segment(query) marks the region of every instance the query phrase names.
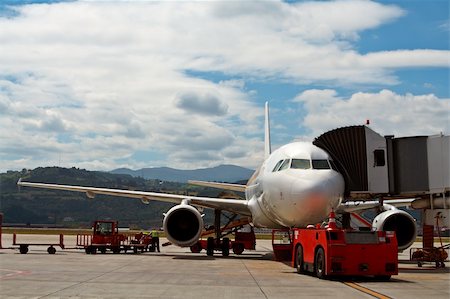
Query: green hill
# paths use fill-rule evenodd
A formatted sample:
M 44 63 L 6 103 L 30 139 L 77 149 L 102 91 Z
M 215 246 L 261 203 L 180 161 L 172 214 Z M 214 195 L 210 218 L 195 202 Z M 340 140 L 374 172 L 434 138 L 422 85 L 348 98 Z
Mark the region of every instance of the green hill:
M 148 180 L 128 175 L 84 170 L 75 168 L 45 167 L 32 170 L 12 171 L 0 174 L 0 212 L 4 213 L 4 222 L 19 224 L 47 224 L 71 227 L 87 227 L 96 219 L 117 219 L 121 226 L 129 226 L 133 228 L 149 228 L 162 226 L 163 213 L 170 208 L 172 204 L 153 201 L 146 206 L 136 199 L 98 195 L 95 199 L 88 199 L 84 193 L 28 188 L 23 188 L 19 190 L 16 183 L 20 177 L 26 181 L 112 188 L 120 189 L 178 193 L 194 192 L 200 196 L 217 196 L 220 190 L 193 186 L 181 183 L 163 182 L 156 180 Z M 210 222 L 212 213 L 208 212 L 205 221 Z

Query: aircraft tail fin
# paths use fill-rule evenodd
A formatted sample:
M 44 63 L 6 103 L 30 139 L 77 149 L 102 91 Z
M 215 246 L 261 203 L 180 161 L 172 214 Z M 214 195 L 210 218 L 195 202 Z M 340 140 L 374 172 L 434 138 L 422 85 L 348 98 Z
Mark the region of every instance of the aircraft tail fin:
M 269 105 L 267 101 L 265 104 L 265 154 L 264 158 L 267 159 L 271 153 L 270 131 L 270 127 L 269 110 Z

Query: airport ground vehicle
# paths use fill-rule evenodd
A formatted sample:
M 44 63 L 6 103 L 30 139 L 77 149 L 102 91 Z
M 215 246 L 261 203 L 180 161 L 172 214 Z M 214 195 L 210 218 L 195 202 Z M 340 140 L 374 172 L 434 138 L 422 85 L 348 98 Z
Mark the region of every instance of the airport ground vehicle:
M 233 217 L 225 226 L 220 226 L 220 217 L 221 211 L 216 212 L 215 226 L 208 230 L 202 232 L 201 237 L 204 237 L 215 233 L 215 237 L 210 236 L 206 239 L 201 239 L 190 247 L 191 252 L 198 253 L 205 249 L 208 256 L 212 256 L 215 251 L 221 251 L 223 256 L 228 256 L 231 248 L 234 253 L 240 255 L 246 250 L 255 250 L 256 240 L 253 228 L 250 226 L 247 218 L 233 220 Z M 249 227 L 249 231 L 244 231 L 240 230 L 245 226 Z M 234 234 L 235 238 L 232 240 L 226 236 Z M 217 225 L 219 229 L 215 229 Z
M 110 221 L 98 220 L 94 222 L 92 235 L 81 234 L 77 235 L 77 246 L 84 248 L 87 254 L 93 254 L 97 253 L 97 250 L 105 254 L 108 249 L 114 253 L 119 253 L 122 251 L 126 253 L 129 250 L 133 250 L 134 253 L 146 251 L 144 250 L 154 251 L 154 247 L 152 243 L 152 239 L 150 235 L 141 233 L 136 234 L 133 236 L 128 236 L 119 232 L 118 221 Z
M 55 254 L 56 252 L 56 248 L 54 247 L 58 246 L 62 249 L 64 249 L 65 248 L 64 243 L 64 238 L 62 234 L 59 235 L 59 243 L 54 242 L 52 243 L 43 243 L 23 242 L 17 242 L 17 235 L 15 232 L 13 235 L 13 245 L 15 245 L 19 246 L 19 252 L 22 254 L 27 254 L 29 250 L 29 246 L 49 246 L 46 251 L 50 254 Z
M 222 238 L 218 243 L 214 237 L 208 237 L 206 240 L 202 239 L 192 246 L 190 248 L 192 253 L 198 253 L 205 249 L 208 255 L 212 255 L 214 250 L 221 251 L 223 256 L 228 256 L 231 248 L 234 253 L 240 255 L 246 250 L 255 250 L 256 237 L 253 230 L 250 232 L 235 232 L 235 239 Z
M 362 231 L 338 228 L 335 223 L 333 211 L 330 215 L 329 223 L 326 227 L 312 226 L 302 229 L 294 229 L 287 231 L 288 241 L 281 244 L 276 244 L 275 237 L 277 231 L 273 231 L 273 242 L 275 256 L 277 260 L 290 259 L 292 266 L 296 268 L 298 273 L 313 272 L 317 277 L 322 279 L 331 276 L 373 276 L 378 279 L 387 280 L 393 275 L 398 275 L 398 253 L 397 240 L 394 232 L 374 231 Z

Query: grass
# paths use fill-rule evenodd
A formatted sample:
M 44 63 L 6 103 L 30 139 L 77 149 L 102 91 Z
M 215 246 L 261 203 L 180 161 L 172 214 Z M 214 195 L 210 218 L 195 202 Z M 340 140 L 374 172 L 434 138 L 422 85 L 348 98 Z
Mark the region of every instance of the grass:
M 93 230 L 89 229 L 67 229 L 57 228 L 53 229 L 49 228 L 14 228 L 5 227 L 1 230 L 5 234 L 14 234 L 12 233 L 21 234 L 25 234 L 48 235 L 57 235 L 61 234 L 66 235 L 91 234 Z M 272 234 L 256 234 L 256 239 L 269 240 L 272 238 Z M 128 231 L 120 232 L 126 235 L 133 235 L 137 233 L 141 232 L 141 230 L 130 230 Z M 442 237 L 442 243 L 450 243 L 450 237 Z M 422 242 L 422 237 L 416 237 L 416 242 Z M 164 232 L 159 232 L 160 237 L 165 237 Z M 440 240 L 437 236 L 434 239 L 436 243 Z

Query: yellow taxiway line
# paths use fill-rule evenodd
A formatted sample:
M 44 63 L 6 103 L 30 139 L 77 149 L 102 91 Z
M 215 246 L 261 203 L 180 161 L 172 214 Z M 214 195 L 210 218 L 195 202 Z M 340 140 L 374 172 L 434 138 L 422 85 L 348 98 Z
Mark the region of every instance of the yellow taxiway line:
M 387 296 L 369 289 L 361 286 L 355 283 L 349 282 L 342 282 L 346 285 L 350 287 L 360 291 L 364 293 L 372 296 L 376 298 L 383 299 L 391 299 L 391 297 Z

